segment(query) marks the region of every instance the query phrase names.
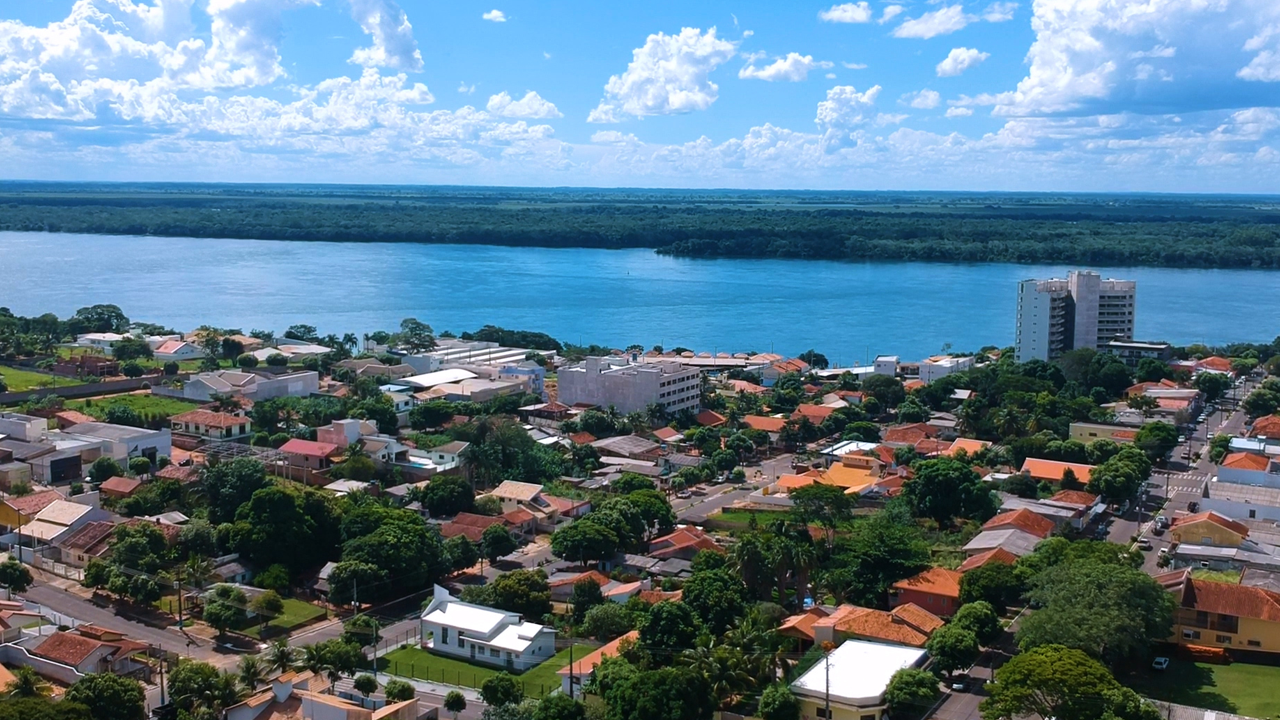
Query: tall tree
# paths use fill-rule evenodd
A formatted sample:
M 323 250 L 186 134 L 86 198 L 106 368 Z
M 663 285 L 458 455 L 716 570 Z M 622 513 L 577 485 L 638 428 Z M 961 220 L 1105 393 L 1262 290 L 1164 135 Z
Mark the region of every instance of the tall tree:
M 1132 690 L 1122 687 L 1104 666 L 1080 650 L 1056 645 L 1047 645 L 1016 655 L 995 672 L 996 682 L 990 686 L 990 696 L 980 704 L 983 720 L 1005 720 L 1033 716 L 1063 720 L 1158 720 L 1163 716 L 1152 706 L 1143 702 Z
M 956 517 L 984 522 L 995 514 L 998 508 L 994 495 L 982 482 L 981 478 L 971 467 L 951 458 L 941 458 L 922 462 L 915 466 L 915 476 L 904 483 L 902 496 L 915 516 L 933 519 L 941 526 L 950 526 Z

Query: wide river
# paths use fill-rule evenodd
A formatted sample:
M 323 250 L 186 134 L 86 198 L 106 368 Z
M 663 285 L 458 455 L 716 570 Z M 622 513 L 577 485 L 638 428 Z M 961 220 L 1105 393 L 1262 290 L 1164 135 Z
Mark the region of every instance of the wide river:
M 392 329 L 410 315 L 429 323 L 437 330 L 469 331 L 486 324 L 546 332 L 561 340 L 578 343 L 684 346 L 701 351 L 770 351 L 793 354 L 815 347 L 840 365 L 856 364 L 875 354 L 897 354 L 912 361 L 937 352 L 947 343 L 958 351 L 1013 342 L 1016 282 L 1025 278 L 1063 276 L 1067 267 L 1002 264 L 866 263 L 778 260 L 701 260 L 664 257 L 647 250 L 546 249 L 491 246 L 226 240 L 0 232 L 0 304 L 23 316 L 52 312 L 62 317 L 93 303 L 115 303 L 130 317 L 188 330 L 202 324 L 281 332 L 294 323 L 314 324 L 322 334 Z M 1151 268 L 1099 268 L 1104 275 L 1138 281 L 1137 332 L 1139 339 L 1215 343 L 1268 340 L 1280 333 L 1280 273 L 1266 271 Z

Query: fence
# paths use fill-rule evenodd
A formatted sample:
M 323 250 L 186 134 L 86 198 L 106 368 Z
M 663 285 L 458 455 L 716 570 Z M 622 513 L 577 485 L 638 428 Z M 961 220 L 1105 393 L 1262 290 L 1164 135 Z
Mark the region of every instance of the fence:
M 404 645 L 416 646 L 420 644 L 420 627 L 416 627 L 406 632 L 383 638 L 375 646 L 375 657 L 379 656 L 396 649 Z
M 495 675 L 500 669 L 487 670 L 478 668 L 473 670 L 443 667 L 429 662 L 403 661 L 390 660 L 382 662 L 381 671 L 393 675 L 449 685 L 478 689 L 482 687 L 484 682 Z M 559 677 L 546 681 L 528 681 L 517 675 L 515 680 L 520 686 L 525 696 L 540 699 L 560 689 Z
M 141 389 L 145 385 L 157 385 L 159 381 L 155 376 L 102 382 L 95 382 L 69 386 L 44 388 L 25 391 L 0 393 L 0 405 L 20 404 L 29 401 L 39 400 L 52 394 L 66 399 L 74 399 L 104 395 L 126 393 Z

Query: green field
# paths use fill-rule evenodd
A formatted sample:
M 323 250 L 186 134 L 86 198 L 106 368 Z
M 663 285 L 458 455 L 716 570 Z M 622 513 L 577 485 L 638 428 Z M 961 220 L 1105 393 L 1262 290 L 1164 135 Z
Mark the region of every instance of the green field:
M 284 609 L 281 615 L 271 620 L 264 629 L 262 625 L 255 623 L 246 627 L 241 631 L 245 634 L 258 639 L 268 638 L 284 634 L 326 615 L 325 609 L 291 598 L 284 598 Z
M 481 687 L 484 681 L 500 672 L 499 668 L 477 665 L 433 654 L 419 647 L 396 649 L 379 659 L 379 669 L 392 674 L 455 685 L 476 688 Z M 560 687 L 560 679 L 556 672 L 569 664 L 570 649 L 566 648 L 534 668 L 518 676 L 516 680 L 522 684 L 525 694 L 530 697 L 540 698 Z M 591 652 L 594 648 L 584 645 L 574 645 L 573 652 L 574 658 L 580 658 Z
M 1155 699 L 1257 718 L 1275 717 L 1280 714 L 1280 667 L 1237 663 L 1226 665 L 1199 663 L 1173 658 L 1167 670 L 1163 672 L 1145 670 L 1125 681 L 1139 693 Z
M 84 384 L 75 379 L 5 366 L 0 366 L 0 374 L 8 388 L 8 392 L 20 392 L 49 387 L 64 387 Z
M 198 405 L 194 402 L 144 393 L 119 395 L 103 398 L 66 401 L 64 408 L 83 412 L 101 420 L 112 405 L 126 405 L 145 417 L 149 415 L 167 417 L 195 409 Z

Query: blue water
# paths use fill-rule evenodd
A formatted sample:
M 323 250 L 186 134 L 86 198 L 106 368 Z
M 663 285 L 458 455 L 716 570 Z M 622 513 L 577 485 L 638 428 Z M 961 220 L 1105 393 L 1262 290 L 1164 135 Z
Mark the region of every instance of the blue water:
M 957 351 L 1013 343 L 1016 281 L 1033 277 L 1063 276 L 1068 267 L 1001 264 L 876 263 L 764 260 L 699 260 L 664 257 L 645 250 L 554 249 L 448 245 L 319 243 L 20 233 L 0 233 L 0 305 L 25 315 L 53 312 L 63 317 L 93 303 L 116 303 L 132 318 L 189 330 L 200 324 L 281 331 L 295 323 L 315 324 L 322 334 L 394 329 L 403 317 L 415 316 L 439 330 L 468 331 L 486 324 L 546 332 L 566 342 L 684 346 L 700 351 L 797 353 L 814 347 L 842 366 L 879 354 L 897 354 L 912 360 L 939 352 L 947 342 Z M 1280 273 L 1254 270 L 1191 270 L 1164 268 L 1099 268 L 1103 275 L 1138 281 L 1137 332 L 1139 339 L 1215 343 L 1271 339 L 1280 333 Z

